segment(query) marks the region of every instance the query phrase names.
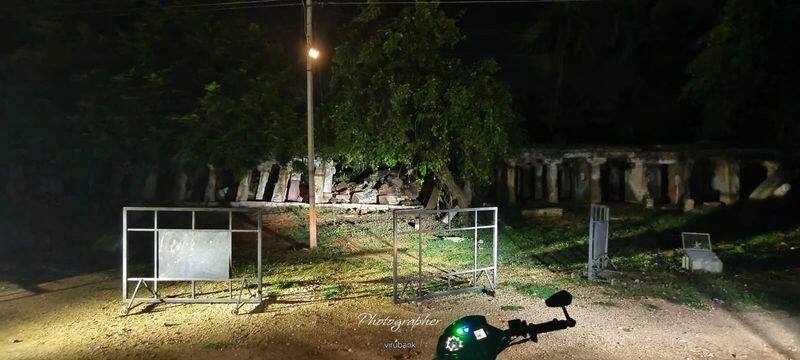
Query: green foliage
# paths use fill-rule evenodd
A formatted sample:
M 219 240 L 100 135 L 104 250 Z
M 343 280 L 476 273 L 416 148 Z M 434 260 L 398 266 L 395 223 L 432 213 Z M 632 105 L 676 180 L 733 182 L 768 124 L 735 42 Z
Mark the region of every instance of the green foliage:
M 291 83 L 292 65 L 281 48 L 264 41 L 268 32 L 250 21 L 237 18 L 164 11 L 148 11 L 107 21 L 88 21 L 77 17 L 28 19 L 32 24 L 21 33 L 31 39 L 0 57 L 0 112 L 8 121 L 0 135 L 8 160 L 22 163 L 43 160 L 64 164 L 130 163 L 143 166 L 159 163 L 213 164 L 235 171 L 249 167 L 265 157 L 286 159 L 300 151 L 298 110 L 302 104 L 299 88 Z
M 354 19 L 344 33 L 344 41 L 338 46 L 332 60 L 331 99 L 327 105 L 328 117 L 325 127 L 335 134 L 336 140 L 330 151 L 352 163 L 371 167 L 400 165 L 411 169 L 421 178 L 449 167 L 465 178 L 488 182 L 493 164 L 505 154 L 510 133 L 517 118 L 512 109 L 510 93 L 505 85 L 496 79 L 498 65 L 490 59 L 468 67 L 449 54 L 463 38 L 454 19 L 448 17 L 435 5 L 418 5 L 404 9 L 395 17 L 384 16 L 380 7 L 370 6 Z
M 510 287 L 525 295 L 535 298 L 546 299 L 558 291 L 557 287 L 549 284 L 529 283 L 523 283 L 516 281 L 510 281 L 502 284 L 509 287 Z

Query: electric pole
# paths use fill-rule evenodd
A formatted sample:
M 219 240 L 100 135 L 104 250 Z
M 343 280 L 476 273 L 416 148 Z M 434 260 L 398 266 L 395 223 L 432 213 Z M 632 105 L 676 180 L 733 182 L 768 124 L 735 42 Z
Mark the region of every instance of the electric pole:
M 309 224 L 309 242 L 311 250 L 317 247 L 316 206 L 315 189 L 315 170 L 316 166 L 315 162 L 314 145 L 314 128 L 313 113 L 314 109 L 313 98 L 313 83 L 312 62 L 316 56 L 311 52 L 316 51 L 313 46 L 312 37 L 312 10 L 313 0 L 306 0 L 306 13 L 305 20 L 306 24 L 307 60 L 306 73 L 307 71 L 307 153 L 308 176 Z

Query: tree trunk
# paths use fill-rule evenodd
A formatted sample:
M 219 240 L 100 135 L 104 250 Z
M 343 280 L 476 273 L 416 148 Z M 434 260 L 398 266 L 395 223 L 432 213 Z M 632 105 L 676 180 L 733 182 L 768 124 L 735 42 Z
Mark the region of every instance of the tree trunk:
M 425 209 L 430 210 L 436 209 L 440 200 L 440 191 L 438 185 L 439 184 L 434 184 L 431 194 L 425 207 Z
M 469 207 L 471 203 L 471 194 L 464 191 L 462 187 L 457 184 L 453 178 L 452 174 L 449 169 L 445 166 L 438 174 L 438 178 L 440 181 L 440 183 L 453 198 L 455 198 L 456 202 L 460 207 L 465 208 Z

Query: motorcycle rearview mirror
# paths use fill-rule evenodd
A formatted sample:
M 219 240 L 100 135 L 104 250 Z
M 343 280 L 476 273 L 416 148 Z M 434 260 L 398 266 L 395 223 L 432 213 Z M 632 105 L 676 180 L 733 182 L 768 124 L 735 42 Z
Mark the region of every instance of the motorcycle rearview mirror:
M 565 290 L 561 290 L 547 298 L 545 301 L 546 306 L 551 307 L 565 307 L 571 304 L 572 300 L 572 295 Z

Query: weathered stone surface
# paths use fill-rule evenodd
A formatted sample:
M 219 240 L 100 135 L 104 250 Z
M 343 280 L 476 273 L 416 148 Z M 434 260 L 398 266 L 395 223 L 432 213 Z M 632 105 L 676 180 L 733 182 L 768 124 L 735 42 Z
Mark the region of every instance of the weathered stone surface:
M 643 203 L 646 193 L 646 188 L 644 185 L 644 169 L 643 162 L 634 160 L 630 168 L 625 171 L 625 201 L 633 203 Z
M 785 197 L 788 194 L 792 187 L 790 183 L 784 183 L 773 192 L 773 196 L 779 198 Z
M 286 201 L 288 193 L 289 183 L 292 172 L 292 167 L 291 163 L 287 163 L 285 166 L 281 167 L 277 180 L 275 184 L 274 189 L 272 196 L 272 202 L 282 202 Z
M 563 216 L 563 208 L 551 207 L 546 208 L 526 209 L 521 211 L 523 217 L 532 218 L 546 218 L 559 217 Z
M 509 162 L 506 170 L 507 200 L 508 204 L 512 206 L 516 204 L 516 167 L 515 163 Z
M 189 178 L 185 170 L 179 169 L 175 177 L 175 181 L 173 189 L 173 201 L 184 201 L 187 196 L 187 186 Z
M 255 197 L 255 200 L 266 200 L 266 189 L 274 162 L 263 162 L 258 166 L 259 176 L 259 180 L 257 189 Z
M 573 168 L 573 180 L 574 184 L 573 189 L 573 200 L 580 202 L 588 202 L 590 199 L 590 173 L 591 169 L 589 163 L 585 161 L 579 161 Z
M 595 158 L 590 160 L 589 165 L 591 166 L 590 173 L 590 203 L 598 203 L 602 202 L 601 170 L 601 165 L 605 163 L 607 159 L 601 158 Z
M 695 201 L 692 199 L 685 199 L 684 202 L 683 206 L 683 210 L 688 212 L 694 210 L 695 206 Z
M 319 160 L 315 160 L 315 167 L 314 188 L 315 202 L 318 203 L 324 202 L 322 200 L 324 192 L 325 180 L 325 166 Z
M 547 190 L 548 194 L 547 201 L 551 203 L 558 203 L 558 173 L 558 162 L 547 162 Z
M 645 167 L 645 174 L 644 179 L 645 183 L 645 187 L 647 191 L 646 198 L 651 200 L 655 203 L 656 202 L 661 202 L 662 198 L 661 197 L 662 192 L 661 185 L 661 167 L 657 164 L 647 164 Z
M 213 165 L 209 164 L 207 165 L 208 171 L 208 178 L 204 194 L 204 202 L 212 202 L 216 201 L 217 186 L 217 182 L 216 171 Z
M 682 163 L 677 163 L 668 165 L 668 191 L 669 203 L 674 206 L 678 205 L 681 201 L 685 193 L 684 175 L 685 171 L 685 165 Z
M 367 188 L 363 190 L 353 193 L 351 199 L 351 203 L 368 204 L 373 204 L 377 203 L 378 191 L 372 188 Z
M 302 175 L 301 173 L 292 173 L 289 183 L 289 187 L 286 200 L 288 201 L 297 202 L 303 201 L 300 187 L 301 183 Z
M 323 193 L 333 193 L 333 179 L 336 172 L 335 162 L 329 161 L 325 163 L 324 171 L 325 175 L 324 176 L 324 180 Z
M 236 196 L 236 201 L 245 201 L 249 200 L 250 194 L 250 183 L 252 175 L 251 171 L 247 170 L 241 175 L 237 189 Z
M 713 273 L 721 273 L 723 269 L 723 265 L 720 259 L 712 251 L 706 250 L 687 249 L 682 262 L 682 267 L 690 271 L 699 271 Z
M 147 201 L 151 201 L 155 200 L 158 184 L 159 166 L 151 166 L 148 171 L 144 182 L 142 194 L 142 199 Z
M 379 204 L 388 205 L 398 205 L 402 202 L 401 201 L 405 200 L 404 198 L 391 194 L 386 194 L 382 195 L 378 195 L 378 202 Z
M 331 199 L 330 202 L 335 203 L 350 203 L 351 199 L 351 195 L 348 193 L 341 193 L 339 194 L 334 194 Z
M 739 181 L 739 167 L 738 162 L 732 161 L 725 159 L 718 159 L 715 165 L 712 183 L 713 189 L 719 191 L 720 202 L 730 205 L 738 201 L 740 184 Z

